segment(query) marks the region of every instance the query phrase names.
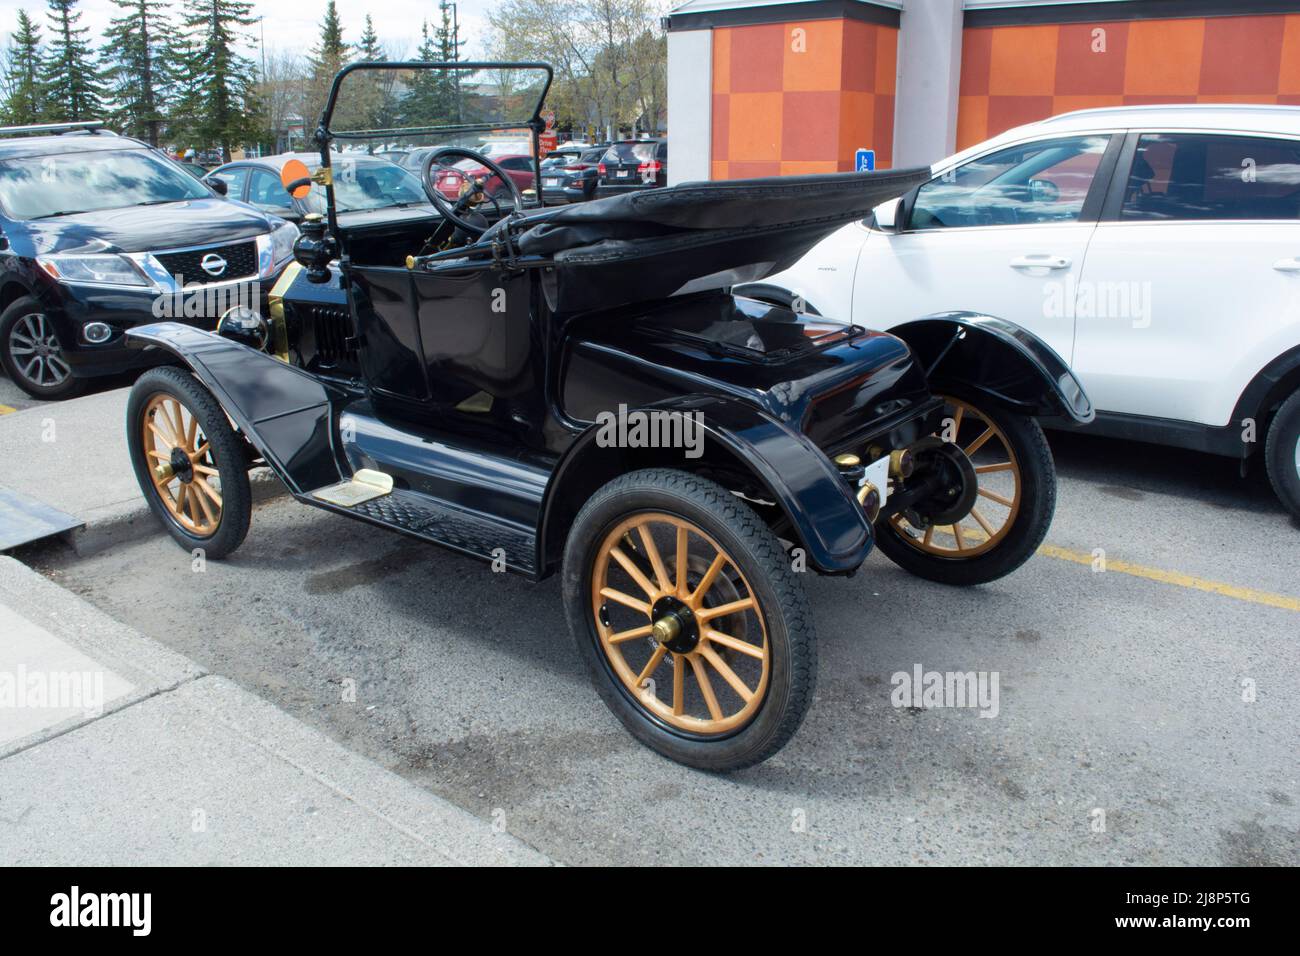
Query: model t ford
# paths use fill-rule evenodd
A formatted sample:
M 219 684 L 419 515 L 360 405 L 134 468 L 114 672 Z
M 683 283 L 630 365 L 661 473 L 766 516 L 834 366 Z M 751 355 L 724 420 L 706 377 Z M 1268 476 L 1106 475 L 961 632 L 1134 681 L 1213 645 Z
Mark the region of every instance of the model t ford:
M 250 526 L 249 466 L 265 462 L 300 502 L 415 536 L 537 579 L 559 571 L 572 634 L 602 698 L 635 736 L 667 757 L 698 767 L 728 771 L 764 760 L 791 738 L 811 701 L 816 667 L 814 625 L 797 572 L 852 576 L 874 546 L 915 575 L 953 584 L 976 584 L 1007 574 L 1031 556 L 1047 530 L 1056 500 L 1054 466 L 1035 414 L 1091 418 L 1087 397 L 1062 361 L 1032 334 L 990 317 L 961 313 L 930 316 L 883 334 L 733 295 L 729 287 L 787 267 L 824 235 L 928 177 L 924 170 L 700 183 L 642 190 L 577 206 L 541 209 L 492 157 L 505 135 L 525 137 L 535 158 L 550 68 L 541 64 L 353 64 L 335 78 L 317 133 L 320 167 L 285 164 L 286 189 L 323 196 L 323 214 L 307 218 L 290 268 L 272 290 L 268 316 L 234 308 L 213 334 L 169 322 L 133 330 L 132 343 L 170 353 L 175 362 L 141 376 L 129 401 L 127 434 L 135 471 L 152 508 L 176 540 L 215 559 L 237 548 Z M 384 140 L 441 139 L 422 165 L 423 190 L 440 215 L 340 226 L 334 198 L 353 146 Z M 415 102 L 430 90 L 460 90 L 451 109 Z M 374 119 L 380 94 L 397 100 L 387 119 Z

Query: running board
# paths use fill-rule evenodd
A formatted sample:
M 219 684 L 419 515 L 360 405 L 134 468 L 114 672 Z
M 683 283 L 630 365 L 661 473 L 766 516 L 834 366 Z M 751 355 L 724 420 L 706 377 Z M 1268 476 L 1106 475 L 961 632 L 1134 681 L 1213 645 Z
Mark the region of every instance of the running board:
M 381 496 L 390 494 L 393 488 L 393 477 L 381 472 L 363 468 L 358 470 L 350 480 L 337 483 L 317 490 L 311 493 L 313 497 L 325 502 L 347 508 L 351 508 Z
M 499 521 L 414 491 L 399 489 L 378 492 L 349 505 L 333 499 L 342 496 L 332 495 L 341 485 L 333 485 L 314 491 L 303 499 L 307 503 L 411 535 L 456 551 L 490 561 L 500 561 L 511 570 L 531 576 L 536 574 L 536 539 L 533 533 L 514 524 Z M 358 493 L 375 489 L 373 483 Z M 350 488 L 355 482 L 340 483 Z

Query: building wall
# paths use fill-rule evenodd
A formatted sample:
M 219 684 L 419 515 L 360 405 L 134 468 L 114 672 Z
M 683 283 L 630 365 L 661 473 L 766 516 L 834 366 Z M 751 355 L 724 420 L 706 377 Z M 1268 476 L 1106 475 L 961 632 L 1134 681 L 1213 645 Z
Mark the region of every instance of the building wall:
M 1300 14 L 1287 14 L 976 27 L 964 28 L 956 141 L 960 150 L 1009 128 L 1070 110 L 1111 105 L 1181 102 L 1232 102 L 1300 104 Z
M 898 28 L 850 19 L 825 19 L 801 22 L 715 27 L 712 32 L 712 115 L 711 172 L 714 179 L 851 171 L 856 148 L 875 149 L 878 169 L 891 166 L 898 39 Z

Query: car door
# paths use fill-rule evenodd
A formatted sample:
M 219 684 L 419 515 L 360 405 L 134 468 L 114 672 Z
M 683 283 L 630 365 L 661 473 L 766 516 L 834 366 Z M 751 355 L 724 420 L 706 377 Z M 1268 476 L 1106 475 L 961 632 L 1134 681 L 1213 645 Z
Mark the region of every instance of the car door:
M 249 170 L 248 166 L 227 166 L 210 172 L 205 179 L 222 181 L 226 186 L 226 198 L 236 201 L 243 201 Z
M 1300 343 L 1300 139 L 1255 134 L 1178 131 L 1131 132 L 1089 251 L 1078 301 L 1075 368 L 1099 411 L 1223 426 L 1229 424 L 1235 404 L 1251 378 L 1273 358 Z
M 1074 326 L 1072 302 L 1081 268 L 1119 146 L 1119 135 L 1100 132 L 1042 137 L 997 148 L 944 171 L 907 198 L 900 211 L 899 226 L 895 231 L 871 230 L 862 248 L 854 280 L 853 310 L 856 323 L 885 329 L 937 311 L 964 310 L 985 313 L 1012 321 L 1038 334 L 1068 362 L 1073 348 Z
M 260 210 L 286 219 L 297 220 L 301 218 L 294 207 L 293 200 L 286 191 L 277 173 L 265 169 L 253 167 L 249 176 L 248 195 L 248 202 Z

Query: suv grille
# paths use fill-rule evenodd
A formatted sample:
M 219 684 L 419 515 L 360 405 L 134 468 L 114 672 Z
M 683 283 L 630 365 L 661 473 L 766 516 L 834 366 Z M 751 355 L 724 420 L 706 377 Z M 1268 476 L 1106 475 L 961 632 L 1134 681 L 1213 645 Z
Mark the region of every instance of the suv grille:
M 206 283 L 221 282 L 255 276 L 258 270 L 257 242 L 250 240 L 240 243 L 169 253 L 155 254 L 156 260 L 173 276 L 182 276 L 185 283 Z M 203 261 L 212 254 L 225 261 L 225 269 L 215 274 L 203 269 Z

